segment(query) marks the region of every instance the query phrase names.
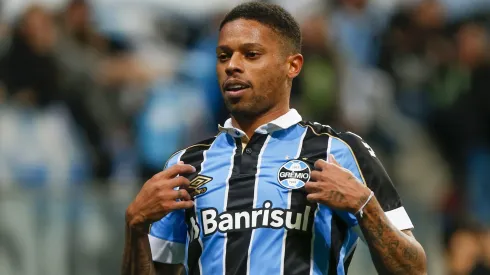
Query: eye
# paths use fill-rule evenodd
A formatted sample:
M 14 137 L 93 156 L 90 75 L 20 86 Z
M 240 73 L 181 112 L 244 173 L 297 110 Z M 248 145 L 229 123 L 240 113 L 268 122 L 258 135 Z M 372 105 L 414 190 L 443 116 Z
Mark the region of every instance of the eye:
M 249 51 L 251 52 L 248 52 L 245 54 L 246 58 L 253 59 L 254 59 L 258 58 L 260 54 L 258 52 L 254 51 Z
M 217 59 L 221 61 L 225 61 L 230 58 L 229 54 L 225 53 L 220 53 L 217 55 Z

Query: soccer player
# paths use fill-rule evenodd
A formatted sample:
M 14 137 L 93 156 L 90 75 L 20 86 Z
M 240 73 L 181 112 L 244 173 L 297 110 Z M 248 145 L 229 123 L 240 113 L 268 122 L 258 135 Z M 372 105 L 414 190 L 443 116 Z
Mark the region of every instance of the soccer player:
M 289 102 L 292 81 L 300 72 L 303 63 L 300 28 L 291 15 L 278 5 L 252 2 L 238 6 L 228 13 L 221 24 L 217 49 L 217 74 L 224 99 L 231 115 L 216 136 L 177 152 L 168 161 L 164 170 L 146 182 L 126 212 L 126 242 L 123 263 L 123 274 L 179 274 L 184 267 L 187 274 L 220 274 L 226 275 L 289 274 L 293 275 L 326 274 L 346 274 L 358 239 L 362 238 L 368 246 L 376 268 L 380 274 L 426 274 L 426 257 L 423 249 L 411 233 L 412 224 L 391 181 L 372 149 L 359 137 L 351 133 L 338 133 L 328 126 L 303 121 L 297 111 L 290 109 Z

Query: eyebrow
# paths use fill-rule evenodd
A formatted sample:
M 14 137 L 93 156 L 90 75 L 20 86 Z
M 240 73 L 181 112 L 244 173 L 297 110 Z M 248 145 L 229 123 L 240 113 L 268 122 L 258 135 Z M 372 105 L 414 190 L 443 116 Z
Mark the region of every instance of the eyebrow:
M 263 49 L 263 45 L 259 43 L 246 43 L 239 46 L 240 49 L 259 48 Z M 216 52 L 223 51 L 232 51 L 232 49 L 230 46 L 226 45 L 220 45 L 216 48 Z

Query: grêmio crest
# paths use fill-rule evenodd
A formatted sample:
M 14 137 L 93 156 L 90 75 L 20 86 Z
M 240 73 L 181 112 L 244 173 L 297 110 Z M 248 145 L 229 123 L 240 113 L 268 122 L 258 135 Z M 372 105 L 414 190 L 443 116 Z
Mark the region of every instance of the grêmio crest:
M 189 194 L 193 197 L 200 195 L 206 192 L 207 188 L 203 186 L 213 180 L 213 179 L 214 178 L 203 175 L 197 175 L 195 178 L 190 181 L 190 184 L 188 190 Z
M 286 163 L 279 169 L 277 177 L 278 177 L 278 182 L 283 186 L 289 189 L 298 189 L 303 187 L 309 180 L 311 175 L 311 171 L 307 163 L 301 160 L 291 160 Z

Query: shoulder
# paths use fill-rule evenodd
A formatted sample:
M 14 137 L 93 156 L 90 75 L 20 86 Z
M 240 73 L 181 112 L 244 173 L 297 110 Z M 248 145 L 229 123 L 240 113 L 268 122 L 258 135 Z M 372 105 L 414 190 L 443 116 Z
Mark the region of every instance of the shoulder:
M 165 164 L 164 168 L 168 167 L 170 163 L 176 163 L 185 153 L 186 155 L 193 154 L 198 154 L 207 150 L 208 150 L 219 134 L 218 135 L 202 140 L 175 152 L 170 156 Z
M 359 170 L 360 177 L 363 178 L 362 173 L 369 173 L 374 170 L 378 173 L 384 172 L 381 164 L 373 150 L 363 138 L 356 134 L 349 131 L 337 131 L 328 125 L 324 125 L 314 122 L 300 122 L 302 126 L 310 128 L 312 133 L 309 135 L 318 136 L 328 136 L 328 149 L 329 153 L 333 154 L 338 161 L 342 164 L 348 166 L 352 169 Z
M 352 149 L 353 153 L 357 156 L 364 156 L 370 158 L 375 158 L 376 156 L 373 150 L 369 145 L 363 138 L 358 135 L 351 132 L 341 132 L 343 133 L 339 133 L 339 138 L 343 141 Z
M 370 155 L 374 156 L 374 153 L 369 145 L 358 135 L 349 131 L 344 132 L 335 130 L 335 129 L 328 125 L 324 125 L 316 122 L 307 121 L 303 121 L 299 123 L 301 126 L 310 128 L 313 134 L 319 136 L 323 135 L 327 135 L 334 140 L 338 141 L 344 149 L 349 149 L 355 154 L 363 154 L 367 153 Z
M 338 133 L 330 126 L 328 125 L 324 125 L 317 122 L 306 121 L 302 121 L 298 124 L 304 127 L 309 128 L 313 134 L 318 135 L 327 135 L 331 136 L 338 137 Z

